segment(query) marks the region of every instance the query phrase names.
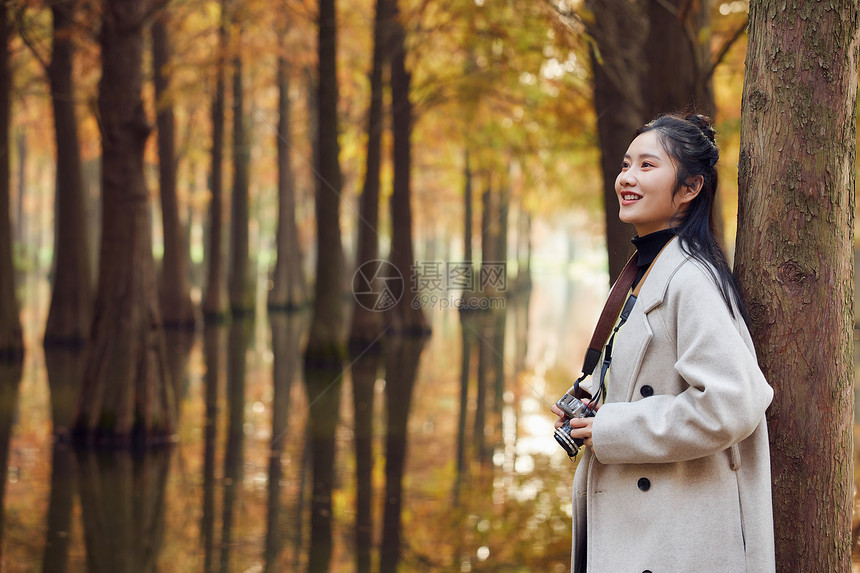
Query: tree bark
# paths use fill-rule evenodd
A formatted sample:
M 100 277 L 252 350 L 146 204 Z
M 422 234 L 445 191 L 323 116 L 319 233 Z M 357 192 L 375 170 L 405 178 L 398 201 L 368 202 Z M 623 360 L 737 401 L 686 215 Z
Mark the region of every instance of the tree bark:
M 159 0 L 160 12 L 153 22 L 151 31 L 152 41 L 153 73 L 156 99 L 160 194 L 164 240 L 164 250 L 159 283 L 159 299 L 164 324 L 176 327 L 193 327 L 196 321 L 194 306 L 191 299 L 186 240 L 186 233 L 180 220 L 176 180 L 177 162 L 175 146 L 175 123 L 172 98 L 169 92 L 170 43 L 168 33 L 168 19 L 167 0 Z
M 103 199 L 100 268 L 94 318 L 75 425 L 75 434 L 85 442 L 146 445 L 154 440 L 165 441 L 174 431 L 173 389 L 167 371 L 165 343 L 158 306 L 151 234 L 151 215 L 143 168 L 144 146 L 150 130 L 141 101 L 143 30 L 148 3 L 137 0 L 106 0 L 103 11 L 102 42 L 102 72 L 98 103 L 103 146 L 102 179 Z
M 9 65 L 9 41 L 10 29 L 6 3 L 0 3 L 0 70 L 0 358 L 12 358 L 17 359 L 24 355 L 23 337 L 18 304 L 15 291 L 15 276 L 12 252 L 12 234 L 10 212 L 10 178 L 9 147 L 11 72 Z
M 755 0 L 751 4 L 743 98 L 739 179 L 740 194 L 736 269 L 752 320 L 752 331 L 763 372 L 776 391 L 768 416 L 771 450 L 777 571 L 848 571 L 851 567 L 853 356 L 853 238 L 856 86 L 858 63 L 858 4 L 855 0 L 832 3 L 791 2 L 780 5 Z M 809 534 L 810 523 L 817 524 L 814 536 Z
M 51 87 L 57 155 L 56 182 L 54 260 L 51 300 L 44 337 L 45 346 L 83 346 L 88 338 L 91 325 L 93 306 L 93 291 L 91 279 L 91 267 L 86 230 L 86 214 L 81 157 L 78 135 L 73 82 L 73 66 L 74 46 L 72 37 L 74 1 L 62 0 L 52 4 L 53 24 L 53 46 L 51 62 L 47 70 Z
M 286 48 L 282 46 L 282 51 L 278 59 L 277 79 L 279 92 L 279 117 L 277 139 L 278 167 L 278 220 L 276 238 L 277 262 L 272 276 L 273 286 L 268 298 L 269 309 L 284 310 L 296 309 L 307 303 L 307 286 L 302 265 L 302 255 L 296 220 L 296 187 L 291 158 L 292 151 L 290 85 L 290 64 L 285 54 Z
M 406 68 L 405 31 L 399 19 L 398 0 L 392 0 L 391 59 L 392 121 L 393 133 L 393 189 L 390 203 L 392 230 L 391 262 L 404 277 L 408 276 L 414 264 L 414 255 L 412 234 L 411 177 L 413 110 L 410 98 L 411 73 Z M 429 333 L 429 326 L 421 308 L 415 308 L 408 300 L 401 300 L 400 304 L 394 306 L 388 314 L 392 331 L 400 334 L 423 335 Z
M 233 315 L 248 315 L 253 313 L 255 294 L 250 272 L 249 249 L 249 174 L 250 148 L 246 131 L 241 49 L 242 27 L 238 24 L 237 29 L 233 67 L 233 158 L 234 174 L 230 220 L 231 228 L 229 270 L 228 276 L 230 305 Z
M 226 0 L 220 0 L 221 18 L 218 36 L 218 53 L 216 69 L 216 83 L 211 110 L 212 140 L 210 186 L 211 194 L 209 210 L 209 229 L 206 253 L 207 263 L 207 284 L 202 309 L 205 318 L 212 321 L 220 321 L 226 318 L 229 309 L 226 288 L 226 277 L 224 265 L 223 192 L 223 162 L 225 99 L 225 69 L 228 38 L 227 29 L 228 20 Z
M 645 121 L 645 107 L 640 79 L 644 68 L 642 53 L 648 29 L 648 19 L 642 4 L 628 0 L 587 0 L 586 5 L 593 15 L 587 22 L 587 30 L 594 40 L 592 46 L 592 61 L 594 88 L 594 104 L 601 150 L 601 166 L 610 284 L 619 275 L 632 249 L 630 238 L 636 233 L 632 226 L 619 220 L 614 184 L 624 154 L 635 132 Z

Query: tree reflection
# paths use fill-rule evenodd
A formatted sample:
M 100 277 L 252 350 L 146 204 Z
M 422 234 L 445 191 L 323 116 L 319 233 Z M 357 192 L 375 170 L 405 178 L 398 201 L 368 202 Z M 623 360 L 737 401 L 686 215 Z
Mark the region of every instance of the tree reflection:
M 385 573 L 397 571 L 401 549 L 401 518 L 403 477 L 407 445 L 407 425 L 420 355 L 427 339 L 423 337 L 392 336 L 386 340 L 386 397 L 388 417 L 387 422 L 385 478 L 385 499 L 383 521 L 383 534 L 380 552 L 380 572 Z
M 333 545 L 332 530 L 332 494 L 335 477 L 334 469 L 335 441 L 335 432 L 339 418 L 340 394 L 343 365 L 332 356 L 329 363 L 310 363 L 305 357 L 304 378 L 309 401 L 308 434 L 312 472 L 312 488 L 310 525 L 311 537 L 308 564 L 308 571 L 312 573 L 329 571 Z
M 13 423 L 13 419 L 18 399 L 19 387 L 23 370 L 23 364 L 21 360 L 13 359 L 6 361 L 0 361 L 0 473 L 5 478 L 0 480 L 0 547 L 2 547 L 4 521 L 2 508 L 5 497 L 6 481 L 5 477 L 8 471 L 9 449 Z
M 354 437 L 356 472 L 356 489 L 355 560 L 357 573 L 369 573 L 371 565 L 372 534 L 373 530 L 371 506 L 372 498 L 372 472 L 373 468 L 372 441 L 374 401 L 374 388 L 378 373 L 382 346 L 377 340 L 364 345 L 356 345 L 351 348 L 352 360 L 351 368 L 353 395 L 354 423 Z
M 229 331 L 227 378 L 228 425 L 227 432 L 227 441 L 224 459 L 221 552 L 221 570 L 225 573 L 231 571 L 229 566 L 233 521 L 233 514 L 238 491 L 240 493 L 243 478 L 244 436 L 244 423 L 246 354 L 253 325 L 253 321 L 237 319 L 231 325 Z
M 468 400 L 471 370 L 471 346 L 476 334 L 475 313 L 462 309 L 460 313 L 461 331 L 461 372 L 459 402 L 459 412 L 457 442 L 456 474 L 453 497 L 455 505 L 459 503 L 459 497 L 461 484 L 466 468 L 466 430 L 468 410 Z
M 73 421 L 75 401 L 83 365 L 83 350 L 57 347 L 45 348 L 46 367 L 50 391 L 54 439 L 52 449 L 51 484 L 43 565 L 44 573 L 63 572 L 67 570 L 71 522 L 75 488 L 74 456 L 68 442 L 70 428 Z
M 215 507 L 215 470 L 219 388 L 225 353 L 227 328 L 225 326 L 207 323 L 204 329 L 203 338 L 204 358 L 206 367 L 205 380 L 205 409 L 204 432 L 202 516 L 200 524 L 201 540 L 204 552 L 204 572 L 208 573 L 213 570 Z
M 76 456 L 79 473 L 80 497 L 87 557 L 87 571 L 94 573 L 147 573 L 156 571 L 156 562 L 161 548 L 164 527 L 165 491 L 171 451 L 169 447 L 132 453 L 128 451 L 100 451 L 86 450 L 78 451 Z
M 278 557 L 282 549 L 283 540 L 281 532 L 281 483 L 283 479 L 283 456 L 286 442 L 289 436 L 289 424 L 294 407 L 289 400 L 292 384 L 298 373 L 301 335 L 306 319 L 305 314 L 270 312 L 270 320 L 272 336 L 273 366 L 272 435 L 269 464 L 267 529 L 264 552 L 266 572 L 278 571 Z

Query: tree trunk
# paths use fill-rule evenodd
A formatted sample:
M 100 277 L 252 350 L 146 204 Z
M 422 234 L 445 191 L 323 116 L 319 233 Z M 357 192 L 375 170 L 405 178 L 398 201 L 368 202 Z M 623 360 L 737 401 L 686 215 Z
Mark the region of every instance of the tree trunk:
M 341 303 L 342 252 L 340 222 L 340 198 L 342 182 L 339 157 L 337 109 L 336 42 L 335 0 L 319 0 L 318 47 L 317 135 L 314 162 L 316 167 L 315 198 L 317 248 L 315 296 L 304 361 L 304 379 L 310 404 L 308 432 L 312 451 L 312 470 L 313 492 L 311 504 L 311 536 L 308 571 L 328 571 L 333 546 L 332 533 L 332 491 L 334 483 L 334 430 L 338 419 L 341 383 L 345 353 L 343 342 L 343 315 Z
M 149 133 L 141 98 L 143 34 L 147 3 L 136 0 L 106 0 L 102 33 L 102 77 L 99 90 L 99 108 L 103 150 L 102 177 L 103 200 L 100 269 L 94 319 L 75 425 L 75 433 L 85 441 L 146 444 L 154 440 L 166 440 L 174 431 L 173 389 L 167 373 L 165 342 L 158 307 L 151 234 L 151 216 L 143 169 L 144 146 Z
M 392 232 L 391 262 L 405 278 L 409 275 L 414 264 L 412 232 L 411 189 L 411 144 L 413 113 L 410 97 L 411 74 L 406 68 L 405 30 L 399 20 L 398 0 L 392 0 L 391 61 L 392 116 L 393 132 L 393 189 L 390 201 Z M 388 315 L 394 333 L 421 335 L 429 333 L 429 326 L 421 308 L 415 308 L 408 300 L 401 300 L 400 304 L 394 306 Z
M 389 12 L 390 0 L 377 0 L 375 17 L 373 59 L 370 77 L 371 96 L 367 127 L 367 147 L 365 179 L 360 202 L 359 211 L 356 267 L 360 269 L 363 264 L 379 259 L 378 243 L 379 239 L 378 223 L 379 215 L 380 173 L 382 157 L 383 109 L 383 74 L 388 52 L 390 17 Z M 349 336 L 350 342 L 360 346 L 359 351 L 368 343 L 375 340 L 382 331 L 383 323 L 380 313 L 361 304 L 356 300 L 353 309 L 352 323 Z M 373 291 L 377 293 L 377 284 Z
M 13 237 L 15 242 L 22 244 L 26 243 L 26 229 L 24 211 L 24 198 L 26 182 L 25 175 L 26 160 L 28 148 L 27 135 L 26 131 L 22 131 L 17 134 L 16 140 L 18 151 L 18 191 L 16 195 L 14 207 L 10 207 L 10 214 L 13 210 L 16 213 L 12 220 L 13 232 Z
M 11 71 L 9 65 L 9 21 L 6 3 L 0 3 L 0 70 L 0 359 L 9 358 L 20 358 L 23 354 L 23 337 L 18 304 L 15 291 L 15 276 L 12 252 L 12 234 L 10 212 L 10 173 L 9 154 Z
M 601 164 L 610 284 L 619 275 L 632 249 L 630 239 L 635 233 L 634 228 L 618 219 L 618 201 L 613 187 L 624 154 L 636 129 L 640 127 L 646 118 L 640 77 L 644 68 L 642 53 L 648 29 L 648 20 L 643 5 L 625 0 L 587 0 L 586 5 L 593 14 L 593 19 L 586 22 L 588 33 L 595 40 L 592 49 L 592 63 L 594 79 L 594 104 L 601 150 Z
M 207 285 L 202 309 L 205 318 L 216 321 L 225 319 L 229 310 L 226 289 L 226 278 L 224 266 L 223 191 L 223 162 L 225 99 L 225 57 L 228 47 L 226 0 L 220 0 L 221 18 L 219 29 L 218 51 L 215 94 L 213 98 L 211 113 L 212 131 L 212 140 L 210 185 L 211 193 L 209 213 L 209 229 L 206 253 L 207 263 Z
M 169 93 L 169 83 L 168 72 L 170 60 L 170 45 L 167 27 L 168 12 L 166 0 L 160 0 L 160 12 L 152 25 L 152 55 L 157 114 L 160 194 L 164 240 L 164 251 L 159 284 L 159 298 L 164 325 L 180 327 L 193 327 L 196 320 L 194 307 L 191 299 L 185 231 L 180 220 L 176 179 L 177 163 L 175 145 L 175 124 L 172 99 Z
M 713 116 L 715 109 L 713 89 L 711 78 L 705 76 L 710 63 L 709 2 L 691 2 L 687 0 L 666 0 L 652 6 L 648 12 L 649 18 L 648 34 L 645 40 L 643 59 L 649 64 L 641 83 L 644 92 L 645 122 L 662 113 L 690 110 Z
M 246 132 L 243 86 L 243 66 L 240 52 L 241 48 L 242 28 L 237 25 L 237 34 L 233 64 L 233 156 L 234 174 L 230 221 L 231 226 L 229 272 L 228 274 L 230 306 L 234 315 L 247 315 L 253 313 L 255 294 L 250 272 L 249 255 L 249 174 L 250 148 Z
M 743 99 L 739 178 L 740 195 L 736 269 L 752 319 L 752 330 L 762 370 L 776 392 L 768 416 L 771 450 L 777 571 L 849 571 L 851 567 L 853 356 L 853 239 L 856 87 L 859 4 L 855 1 L 823 4 L 793 1 L 778 7 L 756 0 L 751 5 Z M 814 536 L 809 534 L 809 524 L 817 524 Z
M 53 24 L 53 51 L 48 73 L 51 86 L 57 156 L 56 181 L 54 260 L 51 301 L 44 337 L 45 345 L 83 346 L 88 338 L 92 317 L 93 296 L 89 252 L 86 236 L 86 220 L 81 157 L 79 144 L 73 84 L 73 63 L 74 45 L 71 37 L 75 2 L 64 0 L 52 4 Z
M 284 310 L 297 309 L 307 302 L 307 286 L 302 266 L 302 256 L 296 221 L 295 179 L 291 159 L 292 152 L 290 86 L 290 65 L 284 52 L 287 48 L 283 47 L 278 59 L 277 77 L 279 93 L 279 116 L 277 140 L 278 160 L 278 218 L 276 240 L 277 261 L 272 277 L 273 287 L 269 294 L 268 305 L 270 309 Z
M 473 233 L 473 204 L 472 206 L 473 196 L 472 186 L 473 184 L 473 177 L 471 167 L 470 153 L 467 149 L 464 153 L 464 261 L 471 267 L 473 263 L 473 251 L 472 247 Z
M 317 143 L 315 156 L 316 172 L 315 206 L 317 229 L 317 255 L 315 279 L 315 294 L 312 318 L 306 355 L 326 360 L 333 358 L 340 361 L 343 356 L 342 337 L 343 313 L 341 307 L 342 250 L 340 222 L 340 199 L 342 180 L 339 159 L 337 108 L 338 87 L 336 73 L 336 41 L 335 0 L 319 0 L 319 76 L 317 90 Z
M 497 202 L 498 194 L 493 193 L 493 182 L 489 170 L 484 181 L 485 187 L 481 194 L 481 258 L 480 271 L 477 289 L 487 295 L 496 294 L 491 292 L 490 286 L 486 280 L 486 276 L 497 262 L 497 252 L 499 245 L 498 235 L 499 235 Z

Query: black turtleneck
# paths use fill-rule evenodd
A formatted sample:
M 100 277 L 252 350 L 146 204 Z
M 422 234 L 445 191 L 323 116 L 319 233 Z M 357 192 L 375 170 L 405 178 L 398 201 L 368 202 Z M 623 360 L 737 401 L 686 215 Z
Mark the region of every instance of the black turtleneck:
M 638 272 L 633 284 L 634 289 L 651 264 L 660 252 L 671 239 L 676 235 L 674 229 L 666 229 L 654 232 L 641 237 L 637 236 L 631 240 L 638 252 Z

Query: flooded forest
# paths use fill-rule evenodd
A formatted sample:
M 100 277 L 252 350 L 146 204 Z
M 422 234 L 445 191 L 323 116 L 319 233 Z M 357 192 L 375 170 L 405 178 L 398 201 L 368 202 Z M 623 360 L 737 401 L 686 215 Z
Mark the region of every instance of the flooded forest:
M 62 572 L 569 572 L 575 464 L 555 442 L 550 407 L 574 382 L 610 286 L 632 252 L 633 227 L 619 221 L 614 180 L 635 129 L 663 112 L 694 111 L 713 117 L 721 155 L 717 227 L 751 310 L 760 363 L 777 396 L 769 410 L 779 571 L 797 558 L 860 571 L 860 517 L 853 517 L 854 455 L 853 199 L 858 2 L 826 10 L 791 1 L 779 14 L 765 2 L 702 0 L 7 0 L 0 7 L 0 476 L 0 572 Z M 795 61 L 768 33 L 805 39 Z M 763 172 L 760 151 L 784 171 Z M 817 417 L 791 404 L 823 404 Z M 834 38 L 825 48 L 808 37 Z

